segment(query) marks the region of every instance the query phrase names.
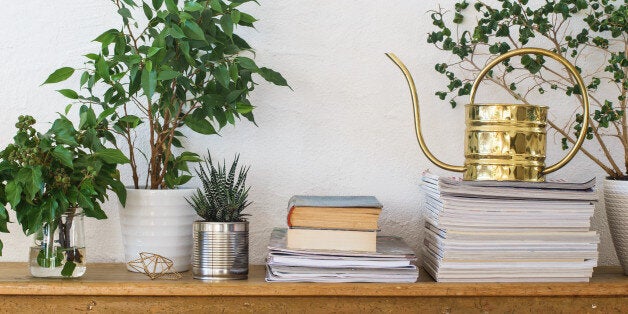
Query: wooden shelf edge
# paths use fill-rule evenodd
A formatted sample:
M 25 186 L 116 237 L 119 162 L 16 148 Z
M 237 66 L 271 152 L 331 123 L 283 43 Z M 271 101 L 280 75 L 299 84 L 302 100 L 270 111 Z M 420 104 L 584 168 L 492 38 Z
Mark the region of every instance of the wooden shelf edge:
M 43 279 L 30 277 L 25 263 L 0 263 L 0 295 L 32 295 L 49 296 L 62 295 L 85 296 L 199 296 L 212 297 L 244 296 L 267 297 L 321 297 L 325 296 L 388 297 L 448 297 L 493 296 L 560 297 L 571 296 L 628 297 L 628 277 L 623 275 L 618 267 L 602 267 L 597 269 L 591 283 L 434 283 L 425 272 L 419 282 L 410 284 L 336 283 L 268 283 L 264 281 L 264 266 L 251 265 L 249 280 L 212 282 L 205 282 L 192 279 L 190 272 L 184 273 L 184 278 L 176 281 L 166 280 L 150 280 L 145 275 L 127 272 L 122 264 L 90 264 L 84 277 L 76 279 Z

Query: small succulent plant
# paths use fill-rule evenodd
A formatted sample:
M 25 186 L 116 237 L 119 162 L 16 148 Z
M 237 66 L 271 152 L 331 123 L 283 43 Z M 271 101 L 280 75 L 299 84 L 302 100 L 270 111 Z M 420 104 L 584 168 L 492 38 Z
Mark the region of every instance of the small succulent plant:
M 196 173 L 199 177 L 202 183 L 202 189 L 198 188 L 194 195 L 187 199 L 188 203 L 195 209 L 198 215 L 208 222 L 239 222 L 246 221 L 245 217 L 249 215 L 241 213 L 245 208 L 251 204 L 247 199 L 248 194 L 250 187 L 246 187 L 245 183 L 249 167 L 242 167 L 238 170 L 239 155 L 236 155 L 227 173 L 226 163 L 219 162 L 215 165 L 208 151 L 208 155 L 196 170 Z

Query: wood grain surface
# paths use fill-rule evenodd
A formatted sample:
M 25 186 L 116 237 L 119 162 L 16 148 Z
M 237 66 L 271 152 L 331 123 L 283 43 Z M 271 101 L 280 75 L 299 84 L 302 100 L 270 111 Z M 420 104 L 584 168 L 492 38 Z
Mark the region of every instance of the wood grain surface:
M 0 312 L 21 312 L 60 311 L 69 313 L 90 311 L 103 312 L 243 312 L 269 313 L 298 312 L 308 313 L 331 312 L 349 313 L 356 312 L 427 312 L 448 313 L 531 312 L 572 313 L 576 312 L 619 313 L 628 313 L 628 278 L 616 267 L 597 267 L 591 283 L 436 283 L 425 273 L 421 273 L 419 282 L 411 284 L 343 283 L 338 284 L 302 283 L 265 283 L 263 266 L 251 266 L 249 280 L 206 282 L 192 279 L 191 272 L 184 273 L 181 280 L 151 280 L 141 274 L 128 272 L 122 264 L 89 264 L 87 273 L 80 279 L 44 279 L 30 277 L 26 263 L 0 263 Z

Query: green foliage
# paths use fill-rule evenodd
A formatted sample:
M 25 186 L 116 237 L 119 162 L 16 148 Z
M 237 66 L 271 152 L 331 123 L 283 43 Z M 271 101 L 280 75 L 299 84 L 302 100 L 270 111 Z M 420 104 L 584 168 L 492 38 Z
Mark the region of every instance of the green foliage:
M 252 47 L 235 32 L 241 27 L 252 28 L 256 18 L 240 10 L 240 6 L 253 0 L 222 0 L 200 1 L 154 0 L 150 2 L 131 0 L 112 0 L 121 19 L 121 25 L 104 32 L 93 40 L 101 44 L 100 51 L 86 55 L 85 66 L 75 70 L 81 75 L 80 86 L 84 95 L 71 90 L 59 91 L 64 95 L 81 103 L 89 103 L 103 107 L 101 116 L 113 127 L 102 134 L 118 148 L 115 137 L 124 138 L 133 174 L 135 189 L 140 187 L 137 156 L 145 157 L 148 164 L 147 185 L 151 189 L 172 188 L 185 183 L 190 179 L 187 162 L 198 162 L 201 158 L 189 152 L 178 154 L 176 148 L 181 148 L 184 134 L 178 130 L 185 126 L 195 132 L 206 135 L 215 134 L 228 123 L 233 124 L 242 117 L 254 123 L 253 106 L 249 99 L 250 92 L 255 89 L 257 76 L 275 85 L 288 86 L 287 82 L 278 72 L 257 65 L 248 55 L 252 55 Z M 141 152 L 135 145 L 136 132 L 141 125 L 148 130 L 150 152 Z M 65 67 L 54 72 L 44 83 L 61 82 L 71 76 L 74 69 Z M 96 91 L 104 90 L 97 85 L 106 87 L 103 95 L 95 95 Z
M 197 189 L 196 193 L 187 201 L 206 222 L 236 222 L 245 221 L 244 217 L 249 215 L 241 213 L 245 208 L 251 204 L 247 199 L 249 188 L 245 186 L 245 183 L 249 168 L 247 167 L 241 167 L 238 171 L 237 166 L 239 159 L 239 155 L 236 155 L 234 160 L 230 167 L 228 173 L 224 162 L 219 162 L 215 166 L 208 151 L 208 155 L 204 160 L 205 167 L 201 164 L 196 171 L 203 185 L 203 189 Z
M 8 232 L 6 226 L 9 221 L 7 210 L 9 206 L 16 212 L 17 221 L 22 227 L 24 233 L 30 235 L 40 230 L 43 225 L 55 222 L 69 209 L 82 206 L 86 216 L 104 220 L 106 216 L 100 205 L 107 199 L 107 189 L 115 192 L 122 203 L 126 202 L 126 191 L 124 186 L 119 180 L 118 164 L 129 163 L 119 150 L 104 148 L 98 137 L 107 127 L 105 120 L 96 120 L 91 123 L 84 123 L 77 129 L 64 115 L 57 119 L 46 133 L 38 133 L 33 126 L 36 121 L 32 116 L 20 116 L 16 125 L 17 131 L 12 143 L 0 152 L 0 232 Z M 92 109 L 82 105 L 81 112 L 93 115 Z
M 447 15 L 445 10 L 432 11 L 431 16 L 435 30 L 428 34 L 427 41 L 454 57 L 455 61 L 451 63 L 436 63 L 435 70 L 446 77 L 448 83 L 445 89 L 435 92 L 441 100 L 449 99 L 449 103 L 455 108 L 457 97 L 470 95 L 472 81 L 463 74 L 470 72 L 477 74 L 484 66 L 481 55 L 487 52 L 494 55 L 501 54 L 513 49 L 524 47 L 542 47 L 560 54 L 575 64 L 580 72 L 588 67 L 584 58 L 577 58 L 583 53 L 603 55 L 607 63 L 603 69 L 584 75 L 593 109 L 589 118 L 591 127 L 586 130 L 588 139 L 596 139 L 608 162 L 583 149 L 587 155 L 612 177 L 626 177 L 626 169 L 620 169 L 618 165 L 628 165 L 628 155 L 623 154 L 624 160 L 617 164 L 608 150 L 605 139 L 618 138 L 628 152 L 628 134 L 624 133 L 625 126 L 626 95 L 628 88 L 628 63 L 626 47 L 628 47 L 628 6 L 625 1 L 597 0 L 563 0 L 536 2 L 529 4 L 527 0 L 499 0 L 491 2 L 475 1 L 472 6 L 464 0 L 457 3 L 454 8 L 453 17 Z M 561 92 L 568 96 L 581 95 L 581 88 L 570 75 L 562 75 L 546 65 L 543 56 L 521 56 L 520 64 L 515 64 L 508 60 L 504 61 L 501 68 L 492 70 L 487 77 L 517 99 L 526 102 L 529 92 L 544 93 L 551 90 Z M 561 146 L 566 150 L 582 130 L 581 123 L 585 117 L 577 116 L 565 130 L 549 122 L 563 137 Z M 600 86 L 605 84 L 617 89 L 617 94 L 602 93 L 596 94 Z

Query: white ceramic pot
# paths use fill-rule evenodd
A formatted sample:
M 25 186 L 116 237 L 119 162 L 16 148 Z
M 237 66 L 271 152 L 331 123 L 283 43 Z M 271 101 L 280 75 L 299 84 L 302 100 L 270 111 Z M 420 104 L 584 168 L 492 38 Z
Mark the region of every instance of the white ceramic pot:
M 625 275 L 628 275 L 628 181 L 622 180 L 614 180 L 606 179 L 604 185 L 604 192 L 605 206 L 611 234 L 618 258 L 623 268 Z
M 155 190 L 133 189 L 127 189 L 127 198 L 125 207 L 120 206 L 120 220 L 126 262 L 138 259 L 141 252 L 155 253 L 170 259 L 174 262 L 174 270 L 178 272 L 190 270 L 193 243 L 192 238 L 192 223 L 199 218 L 193 209 L 187 202 L 185 198 L 190 197 L 195 190 L 189 189 Z M 134 271 L 133 269 L 127 266 L 127 270 Z

